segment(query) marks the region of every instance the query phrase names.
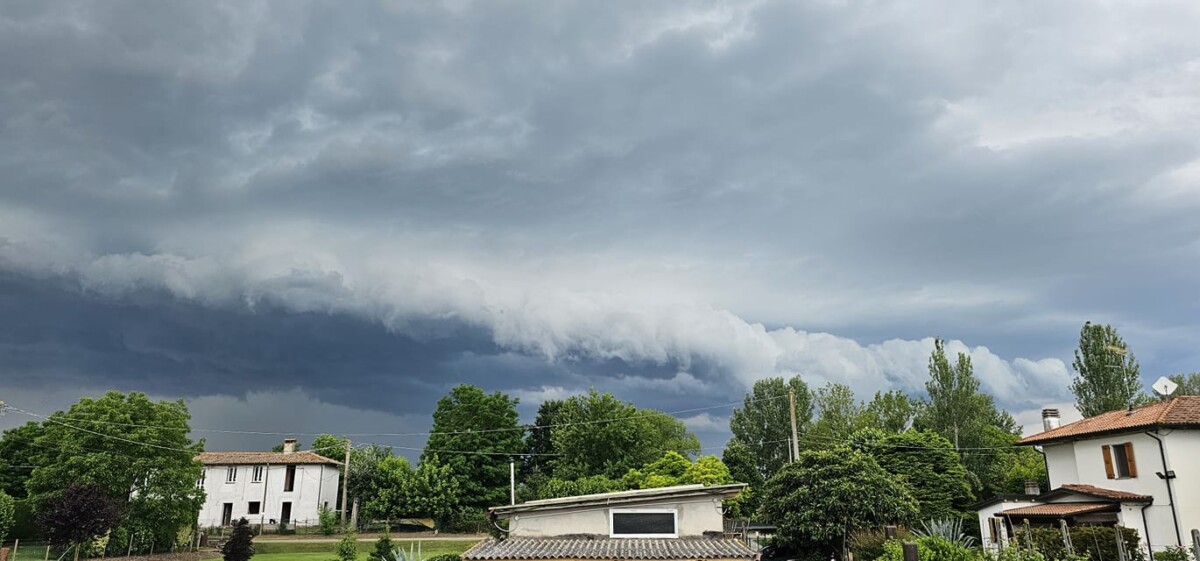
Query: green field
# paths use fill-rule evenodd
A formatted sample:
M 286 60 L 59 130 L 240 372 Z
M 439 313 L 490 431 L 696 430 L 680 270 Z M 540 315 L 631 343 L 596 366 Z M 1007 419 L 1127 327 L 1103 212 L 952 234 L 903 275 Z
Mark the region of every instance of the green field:
M 336 542 L 307 542 L 265 541 L 255 543 L 256 554 L 252 561 L 331 561 L 335 559 Z M 470 540 L 433 540 L 421 542 L 421 559 L 427 559 L 434 556 L 446 554 L 460 554 L 479 541 L 475 539 Z M 374 541 L 362 540 L 359 544 L 359 561 L 366 561 L 368 552 L 374 549 Z M 410 546 L 415 548 L 414 540 L 393 540 L 394 544 L 408 553 Z

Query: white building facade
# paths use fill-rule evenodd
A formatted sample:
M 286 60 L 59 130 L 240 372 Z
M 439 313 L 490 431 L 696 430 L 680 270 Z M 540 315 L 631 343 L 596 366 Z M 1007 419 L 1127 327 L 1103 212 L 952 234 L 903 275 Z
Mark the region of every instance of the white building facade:
M 283 452 L 205 452 L 195 457 L 204 467 L 202 478 L 196 484 L 205 491 L 206 497 L 198 519 L 201 527 L 228 526 L 232 522 L 244 517 L 253 524 L 317 525 L 321 506 L 336 510 L 342 464 L 309 451 L 295 452 L 295 440 L 288 440 Z
M 984 544 L 993 549 L 1011 537 L 1013 526 L 1027 520 L 1034 524 L 1057 524 L 1063 519 L 1070 525 L 1117 525 L 1138 530 L 1144 548 L 1153 551 L 1190 544 L 1190 531 L 1200 526 L 1200 444 L 1200 396 L 1182 396 L 1133 409 L 1110 412 L 1060 426 L 1057 410 L 1048 409 L 1043 412 L 1045 432 L 1024 438 L 1019 445 L 1034 446 L 1044 455 L 1051 489 L 1046 493 L 998 498 L 977 505 Z

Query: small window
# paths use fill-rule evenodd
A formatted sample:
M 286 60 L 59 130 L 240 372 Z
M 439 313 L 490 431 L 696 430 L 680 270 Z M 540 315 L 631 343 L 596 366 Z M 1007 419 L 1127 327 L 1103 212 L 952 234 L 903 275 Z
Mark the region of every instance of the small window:
M 1111 479 L 1137 478 L 1137 468 L 1132 443 L 1128 443 L 1102 446 L 1103 457 L 1106 476 Z
M 206 470 L 202 472 L 200 478 L 197 480 L 196 487 L 203 489 L 206 478 Z
M 673 538 L 677 537 L 676 521 L 677 513 L 674 509 L 629 509 L 625 510 L 611 510 L 610 519 L 611 536 L 615 538 L 629 537 L 656 538 Z
M 294 488 L 296 473 L 296 465 L 290 465 L 286 467 L 283 492 L 292 492 Z
M 252 482 L 256 483 L 260 483 L 263 481 L 264 467 L 262 466 L 254 466 L 252 472 Z
M 261 502 L 257 501 L 253 501 L 248 503 L 248 507 L 247 512 L 252 515 L 256 514 L 260 514 L 261 510 Z
M 229 466 L 227 469 L 227 474 L 226 483 L 232 483 L 236 482 L 237 476 L 237 466 Z

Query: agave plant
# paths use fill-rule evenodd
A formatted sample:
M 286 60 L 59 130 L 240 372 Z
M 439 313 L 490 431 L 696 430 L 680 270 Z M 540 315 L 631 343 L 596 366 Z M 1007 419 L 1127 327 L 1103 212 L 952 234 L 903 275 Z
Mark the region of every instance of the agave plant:
M 922 522 L 919 528 L 912 530 L 912 533 L 918 537 L 936 537 L 945 539 L 964 547 L 973 547 L 975 542 L 974 538 L 965 534 L 962 530 L 962 519 L 941 519 L 939 520 L 929 520 Z
M 392 554 L 387 561 L 408 561 L 408 556 L 402 547 L 395 547 L 392 552 Z

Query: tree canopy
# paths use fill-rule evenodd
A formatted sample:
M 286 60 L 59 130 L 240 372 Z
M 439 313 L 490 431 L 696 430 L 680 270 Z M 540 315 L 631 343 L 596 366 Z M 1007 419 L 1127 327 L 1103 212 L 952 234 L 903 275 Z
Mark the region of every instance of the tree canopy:
M 0 439 L 0 491 L 18 499 L 27 497 L 26 482 L 30 472 L 28 466 L 34 465 L 37 449 L 34 443 L 37 438 L 42 435 L 43 431 L 41 424 L 34 422 L 29 422 L 23 425 L 5 431 Z
M 58 493 L 40 499 L 38 507 L 38 520 L 44 536 L 50 543 L 61 546 L 73 546 L 106 534 L 120 523 L 122 514 L 121 507 L 105 489 L 95 484 L 71 484 L 63 487 Z
M 776 542 L 790 549 L 820 553 L 823 559 L 833 552 L 841 559 L 847 534 L 855 528 L 876 527 L 892 523 L 908 523 L 918 516 L 918 505 L 909 486 L 882 468 L 874 458 L 860 451 L 844 447 L 835 449 L 802 451 L 798 458 L 765 483 L 759 513 L 767 521 L 776 525 Z
M 1179 386 L 1173 395 L 1200 395 L 1200 373 L 1191 373 L 1187 374 L 1174 374 L 1167 377 Z
M 152 535 L 156 543 L 164 546 L 173 543 L 179 529 L 192 526 L 205 495 L 196 485 L 203 468 L 192 458 L 203 449 L 203 442 L 193 443 L 188 436 L 190 415 L 183 401 L 152 401 L 143 394 L 110 391 L 100 398 L 83 398 L 65 412 L 54 413 L 42 425 L 42 433 L 35 438 L 34 468 L 26 484 L 30 498 L 40 505 L 72 485 L 94 486 L 112 500 L 125 515 L 125 524 L 145 535 Z
M 445 450 L 442 459 L 457 482 L 464 504 L 477 507 L 486 507 L 508 503 L 509 471 L 508 460 L 517 458 L 524 446 L 523 429 L 518 422 L 519 418 L 516 408 L 518 400 L 500 392 L 486 393 L 478 387 L 467 385 L 458 385 L 439 401 L 433 415 L 433 428 L 422 455 L 422 464 L 430 462 Z M 472 454 L 457 453 L 469 450 Z
M 1086 322 L 1081 329 L 1079 342 L 1072 365 L 1077 375 L 1070 388 L 1076 399 L 1076 406 L 1086 418 L 1105 412 L 1119 410 L 1146 402 L 1147 398 L 1143 391 L 1140 376 L 1140 368 L 1133 354 L 1129 351 L 1125 342 L 1111 325 L 1103 325 Z
M 734 441 L 746 447 L 754 458 L 759 475 L 756 479 L 766 479 L 778 472 L 788 461 L 790 457 L 788 440 L 792 437 L 788 396 L 789 389 L 795 392 L 798 430 L 806 432 L 813 416 L 813 404 L 810 390 L 801 377 L 794 376 L 786 381 L 781 377 L 766 378 L 755 382 L 750 392 L 744 396 L 742 408 L 735 408 L 729 422 Z
M 909 486 L 917 502 L 920 520 L 939 520 L 957 518 L 973 500 L 972 489 L 968 482 L 967 472 L 950 442 L 935 432 L 910 430 L 902 433 L 887 433 L 878 429 L 865 429 L 854 434 L 850 440 L 854 449 L 872 456 L 882 468 Z
M 917 411 L 918 403 L 897 389 L 885 392 L 877 391 L 871 401 L 867 403 L 863 411 L 864 419 L 861 424 L 865 426 L 875 427 L 886 432 L 899 433 L 904 431 L 910 426 Z

